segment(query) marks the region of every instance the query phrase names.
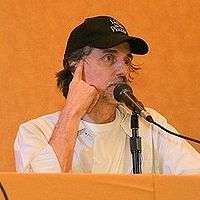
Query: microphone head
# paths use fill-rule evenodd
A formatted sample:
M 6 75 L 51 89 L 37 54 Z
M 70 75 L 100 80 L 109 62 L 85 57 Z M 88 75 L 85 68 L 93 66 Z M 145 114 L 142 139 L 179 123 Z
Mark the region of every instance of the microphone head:
M 132 88 L 127 84 L 123 83 L 118 83 L 120 84 L 117 84 L 113 91 L 114 98 L 119 102 L 123 102 L 124 92 L 128 92 L 128 93 L 132 94 L 133 92 Z

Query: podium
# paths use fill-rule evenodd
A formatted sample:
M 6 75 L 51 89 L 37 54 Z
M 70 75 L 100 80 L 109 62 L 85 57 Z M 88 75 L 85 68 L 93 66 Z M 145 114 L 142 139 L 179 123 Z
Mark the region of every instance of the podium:
M 182 176 L 145 175 L 110 175 L 72 174 L 38 174 L 34 173 L 30 174 L 6 173 L 0 173 L 1 190 L 0 193 L 0 200 L 5 200 L 2 189 L 6 192 L 9 200 L 200 200 L 200 175 Z

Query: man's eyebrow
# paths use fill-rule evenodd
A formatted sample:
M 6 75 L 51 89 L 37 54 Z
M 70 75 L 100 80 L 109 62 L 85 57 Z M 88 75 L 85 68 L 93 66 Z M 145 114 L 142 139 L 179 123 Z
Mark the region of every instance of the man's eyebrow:
M 102 52 L 102 53 L 106 54 L 104 53 L 117 53 L 118 51 L 114 49 L 103 49 Z
M 103 49 L 102 52 L 103 54 L 108 53 L 115 53 L 119 52 L 115 49 Z M 132 60 L 133 59 L 133 55 L 130 53 L 128 53 L 127 56 L 129 58 Z

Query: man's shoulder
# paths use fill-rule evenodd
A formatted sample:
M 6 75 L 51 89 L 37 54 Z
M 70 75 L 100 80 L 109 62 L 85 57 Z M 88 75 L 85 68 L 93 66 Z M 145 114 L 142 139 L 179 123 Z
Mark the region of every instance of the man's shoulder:
M 20 125 L 16 136 L 15 143 L 15 148 L 16 148 L 22 143 L 29 143 L 27 144 L 33 143 L 41 144 L 42 146 L 43 142 L 45 145 L 47 141 L 49 141 L 50 138 L 55 127 L 55 125 L 59 117 L 60 113 L 61 112 L 56 112 L 41 116 L 37 118 L 29 120 L 25 122 Z
M 58 112 L 51 113 L 44 115 L 38 117 L 24 122 L 19 126 L 26 126 L 33 125 L 39 123 L 43 123 L 41 122 L 46 123 L 44 122 L 49 123 L 54 123 L 52 124 L 56 123 L 60 114 L 60 111 L 56 111 Z
M 37 118 L 29 120 L 23 123 L 19 126 L 18 134 L 21 135 L 31 136 L 32 135 L 40 137 L 43 135 L 49 138 L 50 137 L 55 126 L 58 120 L 60 113 L 61 112 L 56 112 L 41 116 Z
M 154 109 L 149 107 L 145 107 L 146 111 L 147 110 L 154 120 L 156 120 L 162 123 L 164 122 L 165 124 L 167 121 L 167 119 L 160 113 Z

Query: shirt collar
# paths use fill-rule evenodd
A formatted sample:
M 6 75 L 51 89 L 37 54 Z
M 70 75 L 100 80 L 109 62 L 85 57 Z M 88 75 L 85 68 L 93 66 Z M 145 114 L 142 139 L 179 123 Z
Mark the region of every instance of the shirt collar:
M 125 133 L 131 137 L 132 133 L 132 131 L 130 125 L 130 121 L 131 111 L 127 108 L 121 104 L 119 106 L 118 104 L 117 110 L 119 110 L 121 120 L 120 125 L 125 132 Z M 81 119 L 78 131 L 78 135 L 79 134 L 83 133 L 86 129 L 86 127 L 82 120 Z

